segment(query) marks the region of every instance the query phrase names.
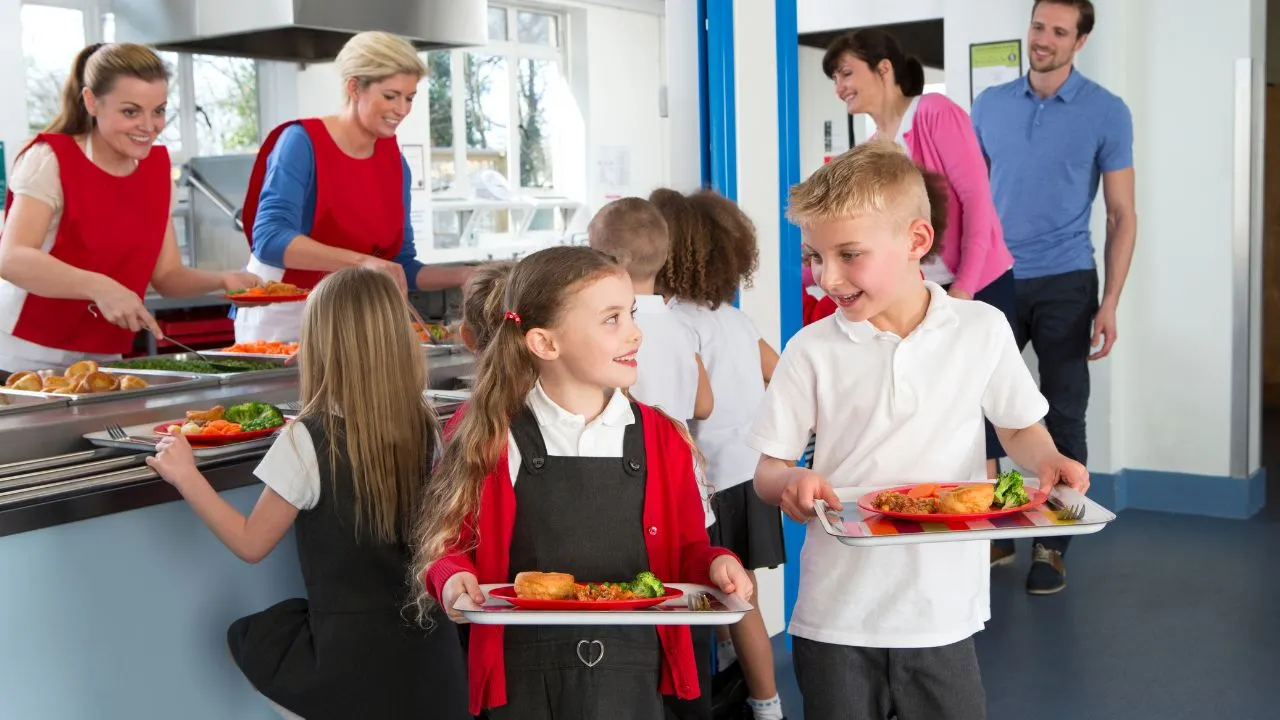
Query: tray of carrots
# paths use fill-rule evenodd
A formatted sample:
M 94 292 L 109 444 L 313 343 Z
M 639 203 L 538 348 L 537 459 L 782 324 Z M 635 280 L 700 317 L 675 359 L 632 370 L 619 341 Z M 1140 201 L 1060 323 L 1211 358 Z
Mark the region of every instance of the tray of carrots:
M 236 344 L 218 351 L 204 351 L 202 355 L 229 357 L 241 357 L 275 359 L 289 359 L 298 352 L 299 343 L 291 342 L 264 341 L 260 340 Z

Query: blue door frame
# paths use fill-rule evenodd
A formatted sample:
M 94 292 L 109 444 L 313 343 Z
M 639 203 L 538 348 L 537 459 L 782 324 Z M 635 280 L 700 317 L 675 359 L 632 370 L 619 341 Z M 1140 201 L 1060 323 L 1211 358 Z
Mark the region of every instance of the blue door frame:
M 799 143 L 798 34 L 796 0 L 775 0 L 778 109 L 778 199 L 780 211 L 779 237 L 780 336 L 784 345 L 802 327 L 802 302 L 800 232 L 785 218 L 789 189 L 800 181 Z M 731 0 L 699 0 L 699 54 L 701 103 L 702 173 L 703 185 L 737 201 L 737 142 L 734 67 L 733 4 Z M 789 624 L 799 586 L 799 559 L 805 533 L 805 527 L 788 519 L 783 522 L 787 553 L 784 571 L 784 615 Z

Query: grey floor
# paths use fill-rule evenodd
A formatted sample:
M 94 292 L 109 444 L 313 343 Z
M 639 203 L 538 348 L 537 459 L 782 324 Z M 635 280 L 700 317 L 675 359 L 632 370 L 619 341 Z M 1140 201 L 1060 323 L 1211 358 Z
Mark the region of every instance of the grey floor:
M 1023 590 L 1030 548 L 1020 544 L 1018 565 L 996 569 L 992 576 L 992 620 L 977 640 L 991 720 L 1187 720 L 1280 718 L 1280 459 L 1280 414 L 1272 414 L 1265 424 L 1264 465 L 1272 470 L 1268 488 L 1269 506 L 1249 521 L 1235 521 L 1126 510 L 1103 534 L 1076 542 L 1067 556 L 1069 588 L 1058 596 L 1030 597 Z M 783 706 L 790 720 L 804 717 L 784 637 L 775 638 Z

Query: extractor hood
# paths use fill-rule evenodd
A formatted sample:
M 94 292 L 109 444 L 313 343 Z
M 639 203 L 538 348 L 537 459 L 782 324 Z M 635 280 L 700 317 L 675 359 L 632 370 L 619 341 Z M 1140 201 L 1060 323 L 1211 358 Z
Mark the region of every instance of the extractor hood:
M 487 41 L 487 0 L 113 0 L 117 40 L 151 45 L 162 50 L 305 63 L 331 61 L 354 33 L 371 30 L 385 30 L 403 36 L 421 50 L 485 45 Z

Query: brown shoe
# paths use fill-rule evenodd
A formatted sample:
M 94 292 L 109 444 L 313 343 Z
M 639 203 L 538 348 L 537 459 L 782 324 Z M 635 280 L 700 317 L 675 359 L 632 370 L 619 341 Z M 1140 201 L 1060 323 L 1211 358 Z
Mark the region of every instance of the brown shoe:
M 1006 547 L 999 543 L 992 541 L 990 549 L 990 555 L 991 557 L 990 566 L 994 568 L 1011 564 L 1016 560 L 1016 548 L 1010 546 Z

